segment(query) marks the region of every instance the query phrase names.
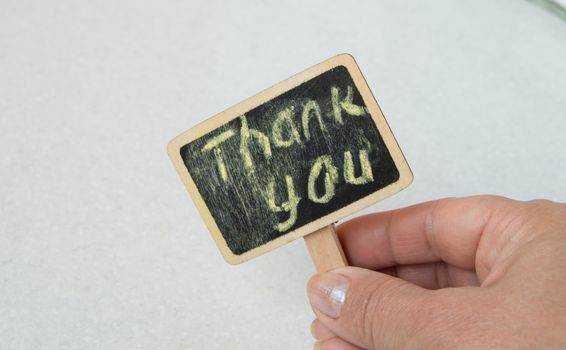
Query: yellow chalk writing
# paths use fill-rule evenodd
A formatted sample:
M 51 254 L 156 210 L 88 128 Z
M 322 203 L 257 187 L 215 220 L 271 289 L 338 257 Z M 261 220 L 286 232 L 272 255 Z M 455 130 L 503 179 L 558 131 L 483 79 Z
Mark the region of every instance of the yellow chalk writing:
M 295 113 L 294 106 L 290 106 L 279 112 L 276 119 L 273 124 L 272 128 L 272 132 L 273 142 L 276 147 L 288 147 L 295 143 L 300 144 L 301 142 L 299 131 L 297 129 L 294 122 L 293 117 Z M 283 130 L 284 126 L 287 128 L 289 135 L 288 139 L 284 139 L 283 134 Z
M 221 149 L 219 148 L 220 144 L 224 142 L 234 136 L 235 136 L 234 130 L 228 130 L 214 137 L 203 146 L 202 153 L 211 151 L 209 150 L 214 150 L 214 154 L 216 159 L 217 167 L 223 181 L 226 182 L 228 179 L 228 174 L 225 163 L 223 158 Z
M 272 155 L 271 148 L 269 138 L 264 134 L 257 130 L 249 128 L 245 115 L 241 116 L 240 145 L 240 152 L 244 160 L 244 164 L 249 171 L 253 173 L 255 168 L 250 149 L 250 142 L 253 136 L 261 147 L 264 155 L 266 159 L 270 159 Z
M 310 118 L 314 115 L 318 121 L 321 131 L 325 131 L 325 126 L 322 119 L 322 115 L 320 107 L 317 102 L 313 100 L 309 100 L 303 107 L 302 116 L 302 124 L 304 136 L 307 141 L 310 140 L 310 136 L 309 122 Z
M 352 153 L 349 151 L 344 152 L 344 177 L 346 182 L 350 184 L 359 185 L 365 184 L 374 180 L 372 168 L 369 159 L 367 150 L 360 150 L 359 155 L 360 162 L 362 171 L 362 173 L 358 178 L 354 174 L 354 165 L 352 157 Z
M 338 170 L 334 165 L 330 156 L 328 154 L 317 158 L 315 162 L 312 166 L 309 175 L 307 187 L 308 187 L 308 198 L 316 203 L 327 203 L 335 196 L 335 185 L 338 181 Z M 316 181 L 321 173 L 323 166 L 326 170 L 324 177 L 324 183 L 325 191 L 323 195 L 319 196 L 316 192 Z
M 266 194 L 267 203 L 271 211 L 276 212 L 289 212 L 289 218 L 283 222 L 277 223 L 275 227 L 279 232 L 283 232 L 291 228 L 296 222 L 298 214 L 297 207 L 300 200 L 295 191 L 292 177 L 288 175 L 285 176 L 288 197 L 288 201 L 284 202 L 280 205 L 276 205 L 275 194 L 275 180 L 272 178 L 269 183 Z
M 351 86 L 347 86 L 347 92 L 345 97 L 341 102 L 339 97 L 340 91 L 338 87 L 332 85 L 331 90 L 331 97 L 333 113 L 336 122 L 343 124 L 342 111 L 343 111 L 352 116 L 362 116 L 366 114 L 366 110 L 364 107 L 353 104 L 353 90 Z

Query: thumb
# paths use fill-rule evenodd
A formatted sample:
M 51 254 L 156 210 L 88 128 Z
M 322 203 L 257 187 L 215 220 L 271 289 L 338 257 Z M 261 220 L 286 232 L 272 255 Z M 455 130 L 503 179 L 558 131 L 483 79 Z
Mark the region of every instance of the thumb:
M 432 292 L 410 283 L 388 275 L 364 269 L 352 267 L 347 267 L 316 275 L 309 281 L 308 288 L 309 299 L 319 321 L 339 337 L 353 344 L 367 349 L 396 348 L 410 348 L 411 344 L 421 346 L 427 341 L 423 338 L 429 333 L 425 330 L 431 326 L 440 310 Z

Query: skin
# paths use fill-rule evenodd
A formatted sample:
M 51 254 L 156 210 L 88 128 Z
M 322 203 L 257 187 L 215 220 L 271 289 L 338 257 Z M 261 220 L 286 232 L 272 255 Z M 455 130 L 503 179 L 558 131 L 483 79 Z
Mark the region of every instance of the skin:
M 316 340 L 315 349 L 326 350 L 389 349 L 531 349 L 536 348 L 553 349 L 566 348 L 566 205 L 542 200 L 523 202 L 492 196 L 478 196 L 458 199 L 445 199 L 428 202 L 397 210 L 359 217 L 339 226 L 338 233 L 351 266 L 316 275 L 309 281 L 308 292 L 316 317 L 310 329 Z M 320 285 L 331 278 L 333 273 L 345 278 L 349 284 L 338 317 L 330 317 L 319 309 L 313 301 L 320 289 Z

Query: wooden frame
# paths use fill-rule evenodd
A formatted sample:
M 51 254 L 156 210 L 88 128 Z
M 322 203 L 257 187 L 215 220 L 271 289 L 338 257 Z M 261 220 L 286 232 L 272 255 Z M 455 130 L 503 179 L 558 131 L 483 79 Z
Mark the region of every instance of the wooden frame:
M 168 145 L 168 154 L 201 215 L 226 261 L 232 264 L 238 264 L 299 238 L 330 225 L 347 216 L 387 197 L 407 187 L 413 181 L 413 175 L 370 89 L 353 57 L 348 54 L 341 54 L 320 63 L 243 101 L 224 111 L 202 122 L 173 139 Z M 239 255 L 232 253 L 197 188 L 181 157 L 180 151 L 181 147 L 235 118 L 287 91 L 337 66 L 342 66 L 346 67 L 362 97 L 366 106 L 384 141 L 399 172 L 399 177 L 398 181 L 334 212 L 287 233 L 263 245 Z

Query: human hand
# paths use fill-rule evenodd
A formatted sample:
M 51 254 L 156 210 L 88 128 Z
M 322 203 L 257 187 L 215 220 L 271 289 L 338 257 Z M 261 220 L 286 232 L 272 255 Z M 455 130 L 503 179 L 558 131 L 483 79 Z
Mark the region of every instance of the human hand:
M 420 204 L 402 209 L 359 217 L 338 226 L 338 233 L 349 262 L 353 266 L 314 276 L 309 282 L 308 294 L 317 318 L 310 327 L 314 337 L 320 341 L 314 347 L 319 350 L 489 348 L 566 348 L 566 205 L 547 201 L 521 202 L 494 196 L 479 196 L 459 199 L 445 199 Z

